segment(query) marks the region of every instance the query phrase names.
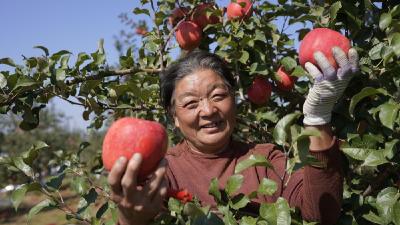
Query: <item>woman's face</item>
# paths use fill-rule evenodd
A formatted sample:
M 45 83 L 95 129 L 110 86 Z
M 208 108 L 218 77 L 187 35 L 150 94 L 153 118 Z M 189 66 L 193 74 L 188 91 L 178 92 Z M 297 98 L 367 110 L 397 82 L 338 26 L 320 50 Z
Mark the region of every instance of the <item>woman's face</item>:
M 176 127 L 178 127 L 188 142 L 192 149 L 205 153 L 214 153 L 223 150 L 228 144 L 235 125 L 235 120 L 236 110 L 234 102 L 234 98 L 231 94 L 229 89 L 221 77 L 217 75 L 214 71 L 206 69 L 207 70 L 199 70 L 185 77 L 177 82 L 173 96 L 174 120 Z

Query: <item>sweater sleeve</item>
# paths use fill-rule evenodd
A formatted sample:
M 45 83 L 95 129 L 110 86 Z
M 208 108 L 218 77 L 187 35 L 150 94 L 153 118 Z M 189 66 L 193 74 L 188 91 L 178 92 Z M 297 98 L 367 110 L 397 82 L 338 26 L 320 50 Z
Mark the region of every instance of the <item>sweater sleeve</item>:
M 298 207 L 301 211 L 303 219 L 311 221 L 317 221 L 324 225 L 327 224 L 335 224 L 340 214 L 343 189 L 343 176 L 341 154 L 338 142 L 335 138 L 330 147 L 320 152 L 314 152 L 310 151 L 311 154 L 326 166 L 319 168 L 311 166 L 306 166 L 290 175 L 287 174 L 285 169 L 286 165 L 286 159 L 284 154 L 278 150 L 274 150 L 269 156 L 269 159 L 273 165 L 275 170 L 267 173 L 269 177 L 277 182 L 279 187 L 277 195 L 281 196 L 288 200 L 291 207 Z

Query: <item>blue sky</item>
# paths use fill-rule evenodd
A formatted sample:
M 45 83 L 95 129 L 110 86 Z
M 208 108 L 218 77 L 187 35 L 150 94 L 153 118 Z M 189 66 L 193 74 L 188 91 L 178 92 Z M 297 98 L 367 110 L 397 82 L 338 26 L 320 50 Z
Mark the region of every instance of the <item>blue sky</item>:
M 112 65 L 118 61 L 118 54 L 114 47 L 114 35 L 118 34 L 120 30 L 127 28 L 120 21 L 118 15 L 124 12 L 132 12 L 132 9 L 141 5 L 139 0 L 117 0 L 115 1 L 96 0 L 0 0 L 0 21 L 2 21 L 0 41 L 0 58 L 9 57 L 13 59 L 16 63 L 22 63 L 22 55 L 27 57 L 36 56 L 43 54 L 41 50 L 32 47 L 39 45 L 47 47 L 51 54 L 64 49 L 73 53 L 71 61 L 80 52 L 90 53 L 96 51 L 98 40 L 103 39 L 108 63 Z M 76 128 L 85 129 L 90 123 L 82 119 L 82 107 L 72 105 L 62 100 L 56 98 L 52 102 L 56 111 L 64 112 L 70 119 L 66 121 L 67 128 Z M 221 0 L 216 2 L 221 6 L 226 6 L 230 0 Z M 145 18 L 136 16 L 138 20 Z M 0 71 L 4 68 L 0 66 Z
M 131 12 L 133 8 L 140 5 L 139 0 L 119 0 L 115 1 L 97 0 L 24 0 L 2 0 L 0 3 L 0 21 L 2 21 L 0 41 L 0 58 L 9 57 L 13 59 L 16 63 L 22 63 L 22 55 L 27 57 L 34 56 L 40 56 L 42 51 L 33 47 L 38 45 L 42 45 L 48 48 L 51 54 L 63 49 L 68 50 L 76 56 L 80 52 L 85 52 L 89 53 L 94 52 L 97 48 L 97 43 L 99 39 L 103 38 L 105 42 L 105 48 L 107 55 L 107 59 L 109 63 L 117 62 L 118 58 L 118 54 L 113 45 L 114 41 L 113 36 L 118 34 L 121 29 L 127 29 L 120 22 L 118 15 L 123 12 Z M 70 117 L 66 125 L 70 128 L 85 128 L 88 124 L 81 116 L 82 111 L 81 107 L 75 106 L 55 98 L 54 107 L 57 111 L 61 111 Z

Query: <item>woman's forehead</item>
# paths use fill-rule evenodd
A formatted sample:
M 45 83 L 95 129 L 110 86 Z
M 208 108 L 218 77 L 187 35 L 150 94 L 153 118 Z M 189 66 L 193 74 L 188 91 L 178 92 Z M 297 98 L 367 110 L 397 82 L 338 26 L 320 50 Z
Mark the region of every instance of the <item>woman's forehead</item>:
M 224 89 L 228 88 L 223 78 L 214 72 L 212 71 L 200 71 L 202 72 L 193 73 L 184 77 L 176 83 L 175 92 L 207 92 L 207 93 L 217 88 L 224 88 Z

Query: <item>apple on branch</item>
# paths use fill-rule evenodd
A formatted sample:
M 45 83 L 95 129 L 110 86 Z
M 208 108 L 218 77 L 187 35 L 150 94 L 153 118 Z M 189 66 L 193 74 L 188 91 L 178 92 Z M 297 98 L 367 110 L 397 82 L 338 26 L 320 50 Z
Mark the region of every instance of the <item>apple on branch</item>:
M 297 77 L 296 76 L 292 76 L 285 70 L 283 66 L 280 66 L 276 74 L 277 74 L 277 81 L 276 79 L 277 86 L 280 90 L 285 91 L 289 91 L 293 89 L 294 87 L 295 82 L 297 79 Z
M 228 20 L 230 20 L 248 18 L 250 17 L 253 11 L 252 6 L 252 2 L 249 0 L 238 0 L 235 2 L 230 2 L 227 8 L 227 14 Z
M 179 24 L 175 34 L 176 35 L 176 39 L 180 47 L 181 48 L 185 50 L 190 51 L 198 47 L 200 44 L 202 36 L 202 30 L 199 25 L 191 21 L 184 21 Z
M 251 102 L 257 105 L 263 105 L 267 103 L 271 96 L 272 90 L 272 86 L 268 80 L 263 77 L 259 76 L 256 76 L 253 81 L 247 92 L 248 97 Z

